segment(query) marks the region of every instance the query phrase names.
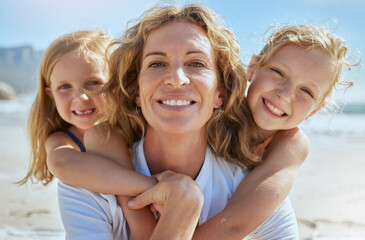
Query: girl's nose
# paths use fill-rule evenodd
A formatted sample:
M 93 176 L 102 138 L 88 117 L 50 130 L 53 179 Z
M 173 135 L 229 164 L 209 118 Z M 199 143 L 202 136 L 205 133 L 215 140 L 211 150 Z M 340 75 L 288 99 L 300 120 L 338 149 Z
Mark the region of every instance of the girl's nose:
M 294 92 L 294 91 L 290 85 L 285 85 L 283 86 L 279 89 L 278 90 L 276 93 L 276 94 L 279 98 L 281 100 L 285 102 L 290 102 L 293 94 Z
M 89 100 L 89 96 L 83 91 L 85 90 L 81 90 L 77 92 L 76 92 L 74 97 L 74 101 L 79 101 L 84 102 L 82 101 L 87 101 Z
M 86 93 L 82 93 L 80 96 L 80 99 L 84 101 L 90 100 L 89 99 L 89 98 L 87 94 Z
M 166 85 L 170 85 L 176 88 L 179 88 L 190 83 L 190 81 L 184 70 L 181 66 L 177 66 L 171 69 L 171 73 L 166 76 L 164 80 L 164 82 Z

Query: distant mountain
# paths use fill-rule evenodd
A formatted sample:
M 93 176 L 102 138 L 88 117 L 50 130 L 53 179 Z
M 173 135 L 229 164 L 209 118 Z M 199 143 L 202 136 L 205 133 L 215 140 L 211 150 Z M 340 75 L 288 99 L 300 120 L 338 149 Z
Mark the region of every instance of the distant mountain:
M 44 52 L 40 51 L 36 51 L 30 46 L 18 46 L 20 47 L 6 48 L 0 48 L 0 82 L 5 82 L 9 84 L 18 93 L 25 93 L 32 92 L 36 91 L 37 87 L 37 77 L 39 65 Z

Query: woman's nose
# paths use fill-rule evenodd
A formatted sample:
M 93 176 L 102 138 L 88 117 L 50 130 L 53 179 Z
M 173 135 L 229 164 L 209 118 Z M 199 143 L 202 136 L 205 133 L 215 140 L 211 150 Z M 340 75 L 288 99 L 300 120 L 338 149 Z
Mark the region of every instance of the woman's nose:
M 165 76 L 164 82 L 166 85 L 170 85 L 176 88 L 179 88 L 184 85 L 188 85 L 190 82 L 189 78 L 184 71 L 184 70 L 181 66 L 177 66 L 177 67 L 172 68 L 170 73 L 166 78 Z

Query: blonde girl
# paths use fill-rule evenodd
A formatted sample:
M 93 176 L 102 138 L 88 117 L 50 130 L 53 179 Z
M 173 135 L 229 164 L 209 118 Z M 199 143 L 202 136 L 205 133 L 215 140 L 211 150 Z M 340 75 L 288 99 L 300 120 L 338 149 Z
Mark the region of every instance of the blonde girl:
M 84 142 L 84 133 L 102 119 L 104 111 L 104 104 L 98 92 L 108 80 L 108 65 L 105 51 L 110 42 L 109 36 L 101 32 L 95 31 L 80 31 L 64 35 L 55 40 L 46 51 L 41 62 L 38 93 L 31 109 L 28 122 L 28 128 L 31 145 L 31 156 L 29 169 L 25 178 L 18 183 L 23 184 L 29 180 L 34 183 L 41 182 L 44 186 L 51 182 L 54 176 L 62 180 L 66 183 L 73 184 L 95 191 L 110 193 L 105 187 L 106 183 L 102 181 L 88 182 L 90 176 L 99 176 L 92 173 L 94 172 L 100 173 L 101 179 L 104 174 L 103 167 L 110 169 L 126 168 L 133 169 L 129 156 L 123 157 L 126 161 L 118 162 L 106 161 L 99 156 L 87 153 Z M 121 143 L 117 145 L 106 144 L 105 148 L 110 147 L 114 149 L 126 149 L 122 154 L 128 154 L 127 148 Z M 72 171 L 53 171 L 53 169 L 62 169 L 64 165 L 72 165 Z M 100 143 L 102 146 L 106 136 L 100 136 Z M 118 196 L 118 202 L 122 205 L 123 198 Z M 155 183 L 154 179 L 146 179 L 147 182 Z
M 105 50 L 111 40 L 106 34 L 96 31 L 79 31 L 64 35 L 55 40 L 45 52 L 41 63 L 40 70 L 38 91 L 34 102 L 31 109 L 28 121 L 28 129 L 31 145 L 31 156 L 29 169 L 27 175 L 21 182 L 23 184 L 29 180 L 33 182 L 40 182 L 45 185 L 52 181 L 53 175 L 47 166 L 51 154 L 56 153 L 56 149 L 72 149 L 78 152 L 85 151 L 83 147 L 83 135 L 85 131 L 93 126 L 96 121 L 100 118 L 104 110 L 103 104 L 99 96 L 90 95 L 91 92 L 99 89 L 108 81 L 108 67 L 105 56 Z M 78 141 L 72 140 L 70 136 Z

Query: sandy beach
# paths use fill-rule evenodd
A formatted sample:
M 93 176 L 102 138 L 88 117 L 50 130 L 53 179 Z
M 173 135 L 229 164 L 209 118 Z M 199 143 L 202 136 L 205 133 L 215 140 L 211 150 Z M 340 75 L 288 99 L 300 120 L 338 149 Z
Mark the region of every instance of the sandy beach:
M 311 143 L 311 153 L 302 167 L 291 194 L 291 199 L 297 215 L 301 239 L 305 240 L 316 239 L 365 239 L 365 179 L 364 175 L 365 167 L 364 157 L 365 153 L 365 136 L 333 136 L 313 133 L 309 135 Z M 0 187 L 1 191 L 0 198 L 0 239 L 8 240 L 29 239 L 64 239 L 65 237 L 60 216 L 58 210 L 56 181 L 45 187 L 40 184 L 28 184 L 24 186 L 18 186 L 12 183 L 20 179 L 25 175 L 28 164 L 29 152 L 29 145 L 27 141 L 25 127 L 25 116 L 17 117 L 0 115 Z

